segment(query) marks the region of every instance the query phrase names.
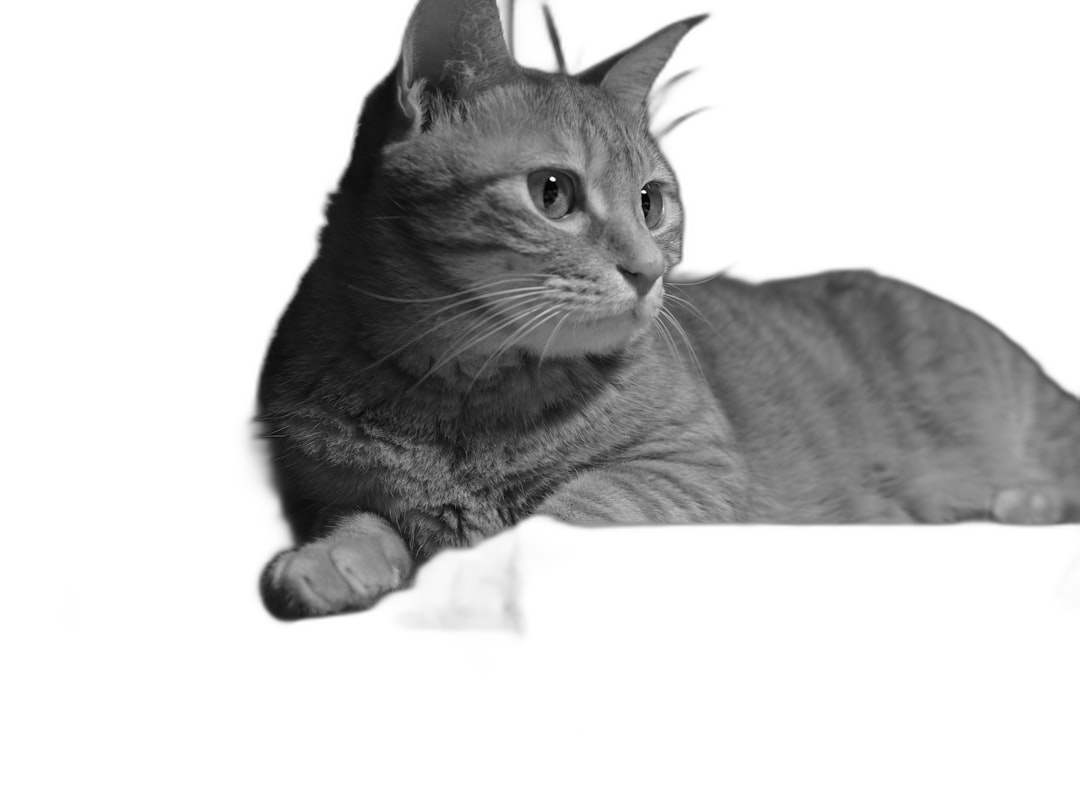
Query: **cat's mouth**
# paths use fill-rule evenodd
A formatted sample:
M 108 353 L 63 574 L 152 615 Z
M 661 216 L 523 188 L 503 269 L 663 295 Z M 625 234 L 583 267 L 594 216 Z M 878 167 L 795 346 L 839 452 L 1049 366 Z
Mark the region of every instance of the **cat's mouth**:
M 542 357 L 571 357 L 612 352 L 624 347 L 644 331 L 650 329 L 658 308 L 641 299 L 625 312 L 605 315 L 571 313 L 560 319 L 554 319 L 542 329 L 537 330 L 522 341 L 521 348 L 533 351 Z

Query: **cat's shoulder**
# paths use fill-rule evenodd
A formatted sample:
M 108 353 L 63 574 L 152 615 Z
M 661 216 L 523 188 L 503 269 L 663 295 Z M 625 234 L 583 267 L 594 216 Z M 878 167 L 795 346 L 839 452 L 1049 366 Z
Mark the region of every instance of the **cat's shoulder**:
M 906 367 L 917 368 L 940 359 L 943 352 L 958 357 L 971 357 L 972 346 L 985 344 L 989 335 L 994 343 L 1002 336 L 999 330 L 984 319 L 961 305 L 910 283 L 866 270 L 836 270 L 802 277 L 766 283 L 762 288 L 771 288 L 771 306 L 762 308 L 803 327 L 812 322 L 827 324 L 851 346 L 877 346 L 903 353 Z
M 907 312 L 933 312 L 942 307 L 957 309 L 955 305 L 915 285 L 866 269 L 839 269 L 803 276 L 767 282 L 760 286 L 761 291 L 769 296 L 794 302 L 815 302 L 833 309 L 853 310 L 882 308 Z
M 869 269 L 837 269 L 801 276 L 776 280 L 763 283 L 761 287 L 764 291 L 807 296 L 835 298 L 854 295 L 873 294 L 884 292 L 895 293 L 909 286 Z

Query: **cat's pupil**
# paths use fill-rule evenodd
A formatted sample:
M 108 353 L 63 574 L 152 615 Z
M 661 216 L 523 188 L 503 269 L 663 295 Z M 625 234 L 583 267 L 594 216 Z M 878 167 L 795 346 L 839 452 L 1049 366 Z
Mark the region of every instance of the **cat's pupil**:
M 560 219 L 574 210 L 575 198 L 575 183 L 568 174 L 559 171 L 546 169 L 530 173 L 527 179 L 527 183 L 530 195 L 537 208 L 549 219 Z
M 558 179 L 554 176 L 549 176 L 545 184 L 543 191 L 543 202 L 545 208 L 549 208 L 555 204 L 559 194 Z
M 645 222 L 648 228 L 653 229 L 657 228 L 663 220 L 664 210 L 664 198 L 658 183 L 650 182 L 641 189 L 641 205 Z

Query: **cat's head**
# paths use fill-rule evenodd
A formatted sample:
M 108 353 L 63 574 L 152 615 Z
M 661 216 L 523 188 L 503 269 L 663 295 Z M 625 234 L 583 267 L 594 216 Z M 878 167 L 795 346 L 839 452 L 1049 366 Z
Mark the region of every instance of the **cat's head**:
M 634 46 L 577 75 L 549 74 L 519 66 L 508 53 L 495 0 L 421 0 L 409 21 L 398 66 L 366 102 L 352 161 L 340 189 L 359 204 L 340 216 L 363 219 L 345 227 L 364 229 L 369 252 L 384 259 L 371 279 L 357 278 L 356 286 L 399 301 L 402 319 L 413 318 L 405 299 L 445 301 L 442 318 L 458 315 L 457 333 L 468 327 L 474 353 L 514 349 L 565 356 L 602 353 L 617 349 L 652 327 L 663 297 L 662 276 L 681 259 L 682 213 L 675 176 L 648 130 L 647 105 L 650 88 L 680 39 L 700 18 L 672 24 Z

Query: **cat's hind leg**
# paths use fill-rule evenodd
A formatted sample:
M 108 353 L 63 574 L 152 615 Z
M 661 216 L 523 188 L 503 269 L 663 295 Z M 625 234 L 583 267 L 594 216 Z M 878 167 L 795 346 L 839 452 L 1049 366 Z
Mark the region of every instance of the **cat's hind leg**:
M 1008 520 L 1005 516 L 1022 518 L 1021 523 L 1080 523 L 1080 401 L 1048 378 L 1039 370 L 1032 398 L 1032 427 L 1025 451 L 1029 467 L 1037 471 L 1038 484 L 1005 490 L 998 495 L 994 507 L 995 519 Z
M 1078 506 L 1077 501 L 1061 488 L 1051 485 L 1035 484 L 1008 488 L 997 493 L 992 506 L 992 515 L 995 520 L 1002 523 L 1027 525 L 1054 524 L 1076 519 L 1074 514 Z
M 385 520 L 371 513 L 359 513 L 344 519 L 323 537 L 282 553 L 271 560 L 264 571 L 261 583 L 262 596 L 268 610 L 277 617 L 285 619 L 334 614 L 368 608 L 384 595 L 404 585 L 412 574 L 413 562 L 403 539 Z

